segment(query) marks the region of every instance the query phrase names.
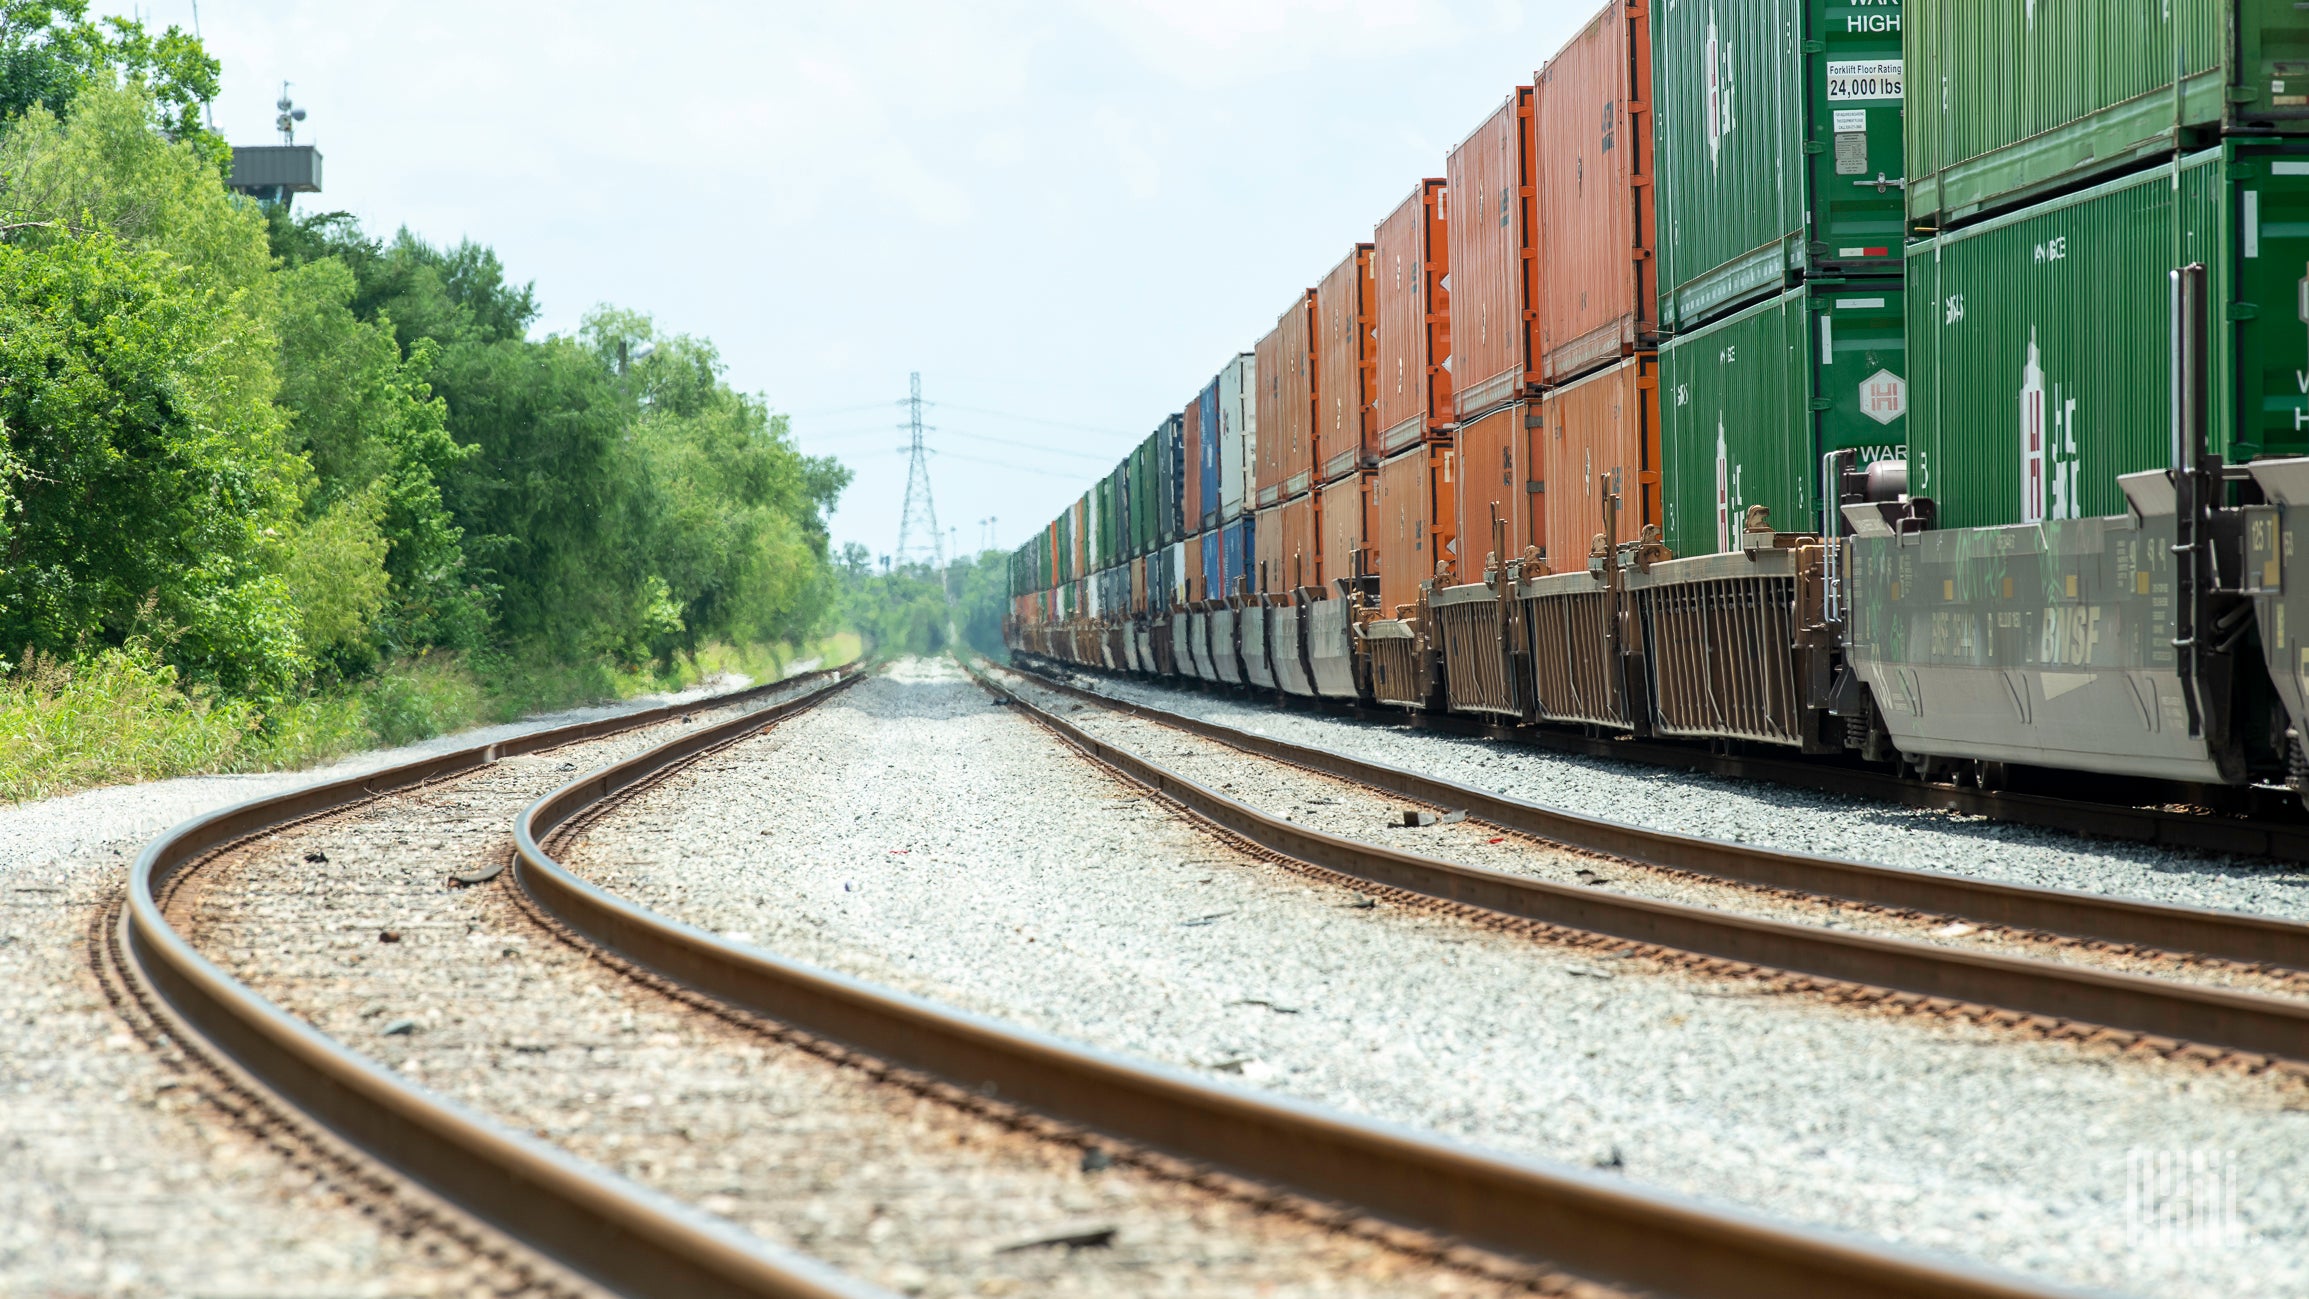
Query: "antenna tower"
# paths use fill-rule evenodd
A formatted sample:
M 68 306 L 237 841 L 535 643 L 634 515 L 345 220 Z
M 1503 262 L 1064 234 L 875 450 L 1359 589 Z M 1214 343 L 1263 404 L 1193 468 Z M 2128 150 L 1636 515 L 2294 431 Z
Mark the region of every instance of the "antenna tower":
M 904 427 L 910 432 L 910 462 L 896 557 L 900 564 L 914 558 L 925 559 L 941 570 L 945 567 L 945 539 L 937 522 L 927 465 L 919 371 L 910 374 L 909 421 Z

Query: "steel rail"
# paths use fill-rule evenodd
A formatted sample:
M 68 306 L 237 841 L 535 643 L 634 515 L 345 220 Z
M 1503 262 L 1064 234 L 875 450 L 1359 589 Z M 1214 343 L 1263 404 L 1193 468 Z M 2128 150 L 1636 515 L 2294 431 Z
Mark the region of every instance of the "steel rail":
M 1746 752 L 1715 752 L 1692 744 L 1589 734 L 1565 724 L 1520 725 L 1463 714 L 1412 710 L 1327 698 L 1312 698 L 1239 685 L 1137 678 L 1142 684 L 1246 699 L 1291 711 L 1314 712 L 1390 726 L 1479 738 L 1607 760 L 1674 768 L 1735 779 L 1749 779 L 1919 808 L 1954 812 L 2107 840 L 2309 863 L 2309 821 L 2181 812 L 2108 801 L 2008 790 L 1978 790 L 1833 762 Z M 1030 659 L 1057 670 L 1123 677 L 1129 674 L 1043 656 L 1013 653 L 1016 660 Z M 2167 784 L 2165 788 L 2185 797 L 2187 789 Z M 2156 786 L 2144 778 L 2135 788 Z
M 1470 866 L 1334 836 L 1267 815 L 1129 751 L 1092 736 L 1046 708 L 988 682 L 1093 756 L 1265 849 L 1368 881 L 1517 917 L 1685 952 L 1866 986 L 2083 1023 L 2251 1054 L 2309 1062 L 2309 1002 L 2036 960 L 1942 947 L 1905 939 L 1812 927 L 1667 901 L 1613 894 Z
M 556 831 L 612 797 L 742 733 L 728 726 L 710 728 L 579 777 L 536 801 L 515 824 L 516 879 L 534 901 L 569 928 L 619 957 L 726 1002 L 1012 1103 L 1318 1199 L 1345 1202 L 1409 1225 L 1594 1277 L 1695 1299 L 1798 1299 L 1852 1296 L 2016 1296 L 2055 1293 L 1988 1272 L 1776 1223 L 1537 1161 L 1486 1151 L 1274 1095 L 1216 1085 L 1177 1069 L 1101 1052 L 729 941 L 635 905 L 575 875 L 543 847 Z
M 574 1272 L 615 1292 L 632 1295 L 862 1299 L 887 1293 L 808 1258 L 753 1238 L 701 1213 L 426 1091 L 292 1016 L 203 956 L 169 922 L 160 901 L 174 878 L 230 845 L 293 822 L 486 768 L 498 760 L 618 733 L 834 677 L 804 697 L 744 715 L 737 722 L 757 728 L 816 702 L 859 675 L 822 671 L 711 698 L 545 730 L 245 802 L 183 822 L 147 845 L 132 868 L 120 934 L 127 972 L 149 992 L 172 1033 L 202 1045 L 243 1073 L 284 1110 L 300 1112 L 409 1181 Z
M 2142 901 L 1785 851 L 1648 828 L 1522 800 L 1437 777 L 1250 732 L 1091 690 L 1035 672 L 1033 679 L 1044 688 L 1154 721 L 1254 755 L 1307 767 L 1348 781 L 1440 806 L 1519 832 L 1636 862 L 1760 885 L 2079 938 L 2309 970 L 2309 924 L 2245 913 Z

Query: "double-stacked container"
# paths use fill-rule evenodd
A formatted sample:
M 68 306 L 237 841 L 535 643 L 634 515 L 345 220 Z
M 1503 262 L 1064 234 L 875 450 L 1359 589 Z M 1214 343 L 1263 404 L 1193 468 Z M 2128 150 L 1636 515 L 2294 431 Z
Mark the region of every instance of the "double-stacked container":
M 1451 282 L 1453 400 L 1460 479 L 1456 569 L 1460 582 L 1480 580 L 1486 556 L 1496 550 L 1494 520 L 1504 525 L 1505 561 L 1539 540 L 1544 502 L 1527 459 L 1526 403 L 1538 390 L 1536 303 L 1543 259 L 1537 241 L 1533 87 L 1520 87 L 1448 156 L 1447 169 Z
M 1547 386 L 1526 454 L 1547 502 L 1539 545 L 1555 572 L 1584 571 L 1595 537 L 1628 542 L 1659 518 L 1660 465 L 1657 368 L 1656 220 L 1651 108 L 1650 5 L 1613 0 L 1551 58 L 1538 75 L 1535 127 L 1540 239 L 1550 261 L 1538 301 L 1540 373 Z
M 1901 7 L 1853 0 L 1705 0 L 1654 9 L 1651 33 L 1656 109 L 1659 316 L 1669 336 L 1659 356 L 1661 466 L 1666 473 L 1660 517 L 1669 548 L 1684 556 L 1740 548 L 1747 506 L 1765 505 L 1772 530 L 1809 533 L 1831 525 L 1821 506 L 1822 456 L 1855 447 L 1864 461 L 1906 454 L 1907 381 L 1900 320 L 1903 207 Z
M 1256 382 L 1255 423 L 1259 433 L 1256 443 L 1256 507 L 1263 509 L 1308 491 L 1314 478 L 1316 375 L 1313 322 L 1315 291 L 1309 289 L 1279 316 L 1276 326 L 1260 342 L 1255 354 Z
M 1373 252 L 1375 389 L 1373 407 L 1382 458 L 1372 484 L 1367 529 L 1369 549 L 1377 555 L 1380 617 L 1393 620 L 1416 601 L 1420 582 L 1433 578 L 1437 557 L 1447 552 L 1456 528 L 1452 446 L 1451 297 L 1449 287 L 1448 191 L 1444 179 L 1425 179 L 1377 228 Z

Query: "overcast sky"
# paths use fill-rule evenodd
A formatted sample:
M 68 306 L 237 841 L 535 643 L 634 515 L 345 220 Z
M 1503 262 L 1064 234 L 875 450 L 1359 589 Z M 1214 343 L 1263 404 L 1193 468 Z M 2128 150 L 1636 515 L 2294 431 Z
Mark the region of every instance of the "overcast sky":
M 906 479 L 898 402 L 917 369 L 929 399 L 935 506 L 960 546 L 1017 545 L 1205 383 L 1425 176 L 1442 174 L 1447 151 L 1598 7 L 1601 0 L 1441 3 L 1424 0 L 1176 0 L 1158 3 L 627 4 L 409 0 L 373 5 L 206 0 L 198 19 L 225 72 L 216 125 L 235 143 L 273 143 L 273 101 L 286 78 L 325 157 L 326 194 L 299 199 L 301 210 L 349 209 L 377 234 L 404 224 L 433 241 L 470 237 L 495 247 L 514 279 L 535 281 L 546 331 L 567 331 L 598 302 L 652 312 L 661 329 L 713 338 L 734 383 L 790 413 L 802 447 L 842 458 L 857 474 L 832 522 L 836 540 L 894 549 Z M 147 0 L 147 19 L 192 25 L 192 0 Z

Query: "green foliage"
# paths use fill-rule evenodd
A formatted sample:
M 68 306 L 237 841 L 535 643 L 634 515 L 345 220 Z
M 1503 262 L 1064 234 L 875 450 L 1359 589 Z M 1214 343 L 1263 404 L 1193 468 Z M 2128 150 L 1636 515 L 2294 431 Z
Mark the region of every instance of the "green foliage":
M 510 284 L 494 251 L 468 242 L 437 248 L 405 230 L 380 243 L 341 212 L 297 220 L 230 195 L 191 108 L 214 89 L 214 65 L 173 31 L 154 38 L 134 23 L 90 26 L 81 5 L 0 3 L 0 203 L 0 652 L 23 660 L 0 684 L 0 797 L 23 797 L 104 779 L 316 761 L 355 747 L 696 676 L 710 647 L 805 643 L 823 630 L 836 595 L 823 519 L 849 478 L 838 463 L 803 456 L 760 398 L 732 391 L 710 342 L 657 332 L 647 316 L 602 308 L 576 337 L 527 337 L 538 311 L 531 286 Z
M 0 0 L 0 118 L 14 118 L 38 107 L 61 117 L 89 90 L 132 82 L 146 88 L 151 104 L 150 121 L 171 137 L 193 143 L 218 165 L 229 160 L 229 148 L 201 127 L 201 106 L 218 96 L 220 65 L 195 38 L 172 25 L 156 36 L 139 20 L 114 16 L 90 21 L 86 0 Z

